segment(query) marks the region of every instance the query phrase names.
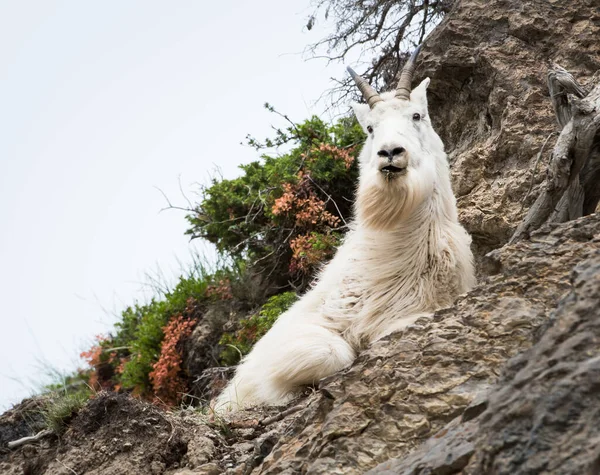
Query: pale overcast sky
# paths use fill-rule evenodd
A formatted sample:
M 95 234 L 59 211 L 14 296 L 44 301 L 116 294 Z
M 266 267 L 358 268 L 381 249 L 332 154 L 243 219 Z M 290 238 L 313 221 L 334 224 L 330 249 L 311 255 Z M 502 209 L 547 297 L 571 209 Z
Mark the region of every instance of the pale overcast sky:
M 216 164 L 227 178 L 238 174 L 237 165 L 257 159 L 257 152 L 240 144 L 248 133 L 263 139 L 277 119 L 261 107 L 266 100 L 298 121 L 323 110 L 324 105 L 314 101 L 331 85 L 329 78 L 343 76 L 343 65 L 304 60 L 301 53 L 307 44 L 319 39 L 321 33 L 303 28 L 310 11 L 309 0 L 286 1 L 274 0 L 211 2 L 204 0 L 104 2 L 0 0 L 0 411 L 30 394 L 45 365 L 64 371 L 77 366 L 79 352 L 88 347 L 94 335 L 108 331 L 115 320 L 105 309 L 117 312 L 137 299 L 144 300 L 144 274 L 160 267 L 169 275 L 177 274 L 179 261 L 188 262 L 192 247 L 184 233 L 186 226 L 183 213 L 158 211 L 166 205 L 156 186 L 182 205 L 178 177 L 187 193 L 195 192 L 194 182 L 205 182 Z

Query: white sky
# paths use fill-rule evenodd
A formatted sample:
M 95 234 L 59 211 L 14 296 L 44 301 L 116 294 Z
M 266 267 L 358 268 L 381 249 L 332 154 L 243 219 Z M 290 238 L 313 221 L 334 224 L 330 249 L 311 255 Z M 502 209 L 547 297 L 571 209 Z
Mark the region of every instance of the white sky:
M 343 77 L 343 64 L 325 66 L 324 61 L 304 61 L 301 53 L 306 45 L 321 38 L 322 32 L 304 29 L 310 0 L 270 0 L 211 2 L 204 0 L 105 2 L 0 0 L 0 411 L 31 393 L 46 366 L 65 371 L 79 365 L 78 354 L 89 346 L 93 335 L 108 331 L 115 320 L 105 309 L 117 312 L 137 299 L 144 300 L 144 274 L 160 267 L 170 276 L 178 274 L 179 261 L 189 262 L 190 249 L 183 212 L 158 212 L 166 205 L 156 186 L 179 204 L 184 204 L 178 189 L 178 176 L 186 192 L 195 192 L 194 182 L 207 182 L 209 174 L 217 164 L 227 178 L 238 174 L 237 165 L 257 159 L 257 152 L 240 144 L 247 133 L 263 139 L 277 119 L 261 107 L 266 100 L 297 121 L 324 109 L 314 101 L 330 86 L 329 76 Z

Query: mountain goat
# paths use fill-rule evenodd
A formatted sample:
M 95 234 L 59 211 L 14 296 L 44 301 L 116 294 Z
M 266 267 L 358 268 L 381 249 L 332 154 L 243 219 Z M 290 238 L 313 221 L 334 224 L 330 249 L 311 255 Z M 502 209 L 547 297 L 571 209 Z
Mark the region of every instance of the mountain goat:
M 355 207 L 355 220 L 333 259 L 322 271 L 315 286 L 285 313 L 242 361 L 233 379 L 213 404 L 214 411 L 221 412 L 258 404 L 280 405 L 290 400 L 300 386 L 314 383 L 352 364 L 358 351 L 381 337 L 410 325 L 418 318 L 450 304 L 460 294 L 469 290 L 475 283 L 469 235 L 458 222 L 456 203 L 451 187 L 448 164 L 442 141 L 432 127 L 428 113 L 426 90 L 430 80 L 425 78 L 411 93 L 411 83 L 419 47 L 402 70 L 397 89 L 380 95 L 350 68 L 347 68 L 368 104 L 353 104 L 357 119 L 368 135 L 359 158 L 360 174 Z

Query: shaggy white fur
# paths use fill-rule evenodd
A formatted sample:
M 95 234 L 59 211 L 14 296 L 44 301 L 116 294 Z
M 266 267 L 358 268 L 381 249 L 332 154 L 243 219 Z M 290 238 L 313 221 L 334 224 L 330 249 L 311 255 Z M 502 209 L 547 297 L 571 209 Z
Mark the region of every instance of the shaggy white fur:
M 470 289 L 475 283 L 469 235 L 458 222 L 455 197 L 452 193 L 447 160 L 442 142 L 433 129 L 428 116 L 426 90 L 430 79 L 426 79 L 410 94 L 410 100 L 396 99 L 393 92 L 380 95 L 383 100 L 371 108 L 365 104 L 354 104 L 356 116 L 368 135 L 360 156 L 360 175 L 354 221 L 342 245 L 331 262 L 323 269 L 315 286 L 277 320 L 274 326 L 255 346 L 239 366 L 233 379 L 212 406 L 220 412 L 258 404 L 279 405 L 293 397 L 300 386 L 313 383 L 351 365 L 359 350 L 385 335 L 410 325 L 418 318 L 450 304 L 460 294 Z

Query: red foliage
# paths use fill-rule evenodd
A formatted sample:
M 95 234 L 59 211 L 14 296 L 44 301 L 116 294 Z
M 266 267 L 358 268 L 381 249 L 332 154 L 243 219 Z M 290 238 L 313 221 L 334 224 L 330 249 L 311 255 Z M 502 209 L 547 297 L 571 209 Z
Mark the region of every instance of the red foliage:
M 354 161 L 354 157 L 350 155 L 354 149 L 353 147 L 346 149 L 336 147 L 336 146 L 325 143 L 321 143 L 319 146 L 319 151 L 329 153 L 335 159 L 341 160 L 344 162 L 346 169 L 349 169 L 352 165 Z
M 284 193 L 280 198 L 276 199 L 274 204 L 272 208 L 272 212 L 274 215 L 278 215 L 286 213 L 291 210 L 296 196 L 296 186 L 286 182 L 283 186 Z
M 101 342 L 106 341 L 106 337 L 102 335 L 96 335 L 95 339 L 98 343 L 90 348 L 89 350 L 81 353 L 80 356 L 82 359 L 86 360 L 89 365 L 93 367 L 100 363 L 100 359 L 102 354 L 103 349 L 102 351 Z
M 291 259 L 289 268 L 291 273 L 296 273 L 300 272 L 305 273 L 312 271 L 315 266 L 323 262 L 327 259 L 332 256 L 338 239 L 332 235 L 326 235 L 315 233 L 305 235 L 301 235 L 291 240 L 290 244 L 293 254 Z
M 231 283 L 229 279 L 225 278 L 218 281 L 218 283 L 209 285 L 206 290 L 206 296 L 215 298 L 219 300 L 229 300 L 233 298 L 231 287 Z
M 85 360 L 91 368 L 89 375 L 88 383 L 90 387 L 97 390 L 106 389 L 110 389 L 112 385 L 111 382 L 99 377 L 100 372 L 99 370 L 109 362 L 110 356 L 107 358 L 105 355 L 102 343 L 108 340 L 104 335 L 98 335 L 95 337 L 97 344 L 93 345 L 89 350 L 81 353 L 80 357 Z
M 190 336 L 197 321 L 196 319 L 187 319 L 181 315 L 177 315 L 163 328 L 164 334 L 164 339 L 162 343 L 160 356 L 157 362 L 153 366 L 153 371 L 148 374 L 157 400 L 167 405 L 173 406 L 178 404 L 186 388 L 186 384 L 181 375 L 182 355 L 178 349 L 178 345 L 180 341 Z
M 308 173 L 301 171 L 298 173 L 299 183 L 287 183 L 283 185 L 283 193 L 281 197 L 276 199 L 271 211 L 275 215 L 285 216 L 293 221 L 293 225 L 297 234 L 289 240 L 292 253 L 289 269 L 292 274 L 301 273 L 310 274 L 315 266 L 332 256 L 338 238 L 330 233 L 331 229 L 337 227 L 340 223 L 340 219 L 326 210 L 326 203 L 318 197 L 313 187 L 313 183 Z M 343 160 L 348 168 L 352 165 L 354 158 L 350 156 L 350 151 L 326 144 L 320 144 L 318 151 L 327 152 L 337 159 Z
M 340 219 L 328 212 L 325 208 L 326 203 L 317 197 L 310 184 L 310 176 L 300 172 L 298 175 L 301 181 L 297 184 L 286 183 L 283 186 L 284 193 L 280 198 L 276 199 L 271 211 L 275 215 L 286 215 L 294 218 L 296 226 L 303 228 L 311 228 L 317 225 L 327 225 L 335 228 L 339 223 Z

